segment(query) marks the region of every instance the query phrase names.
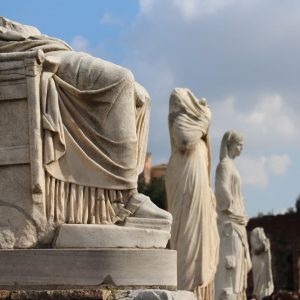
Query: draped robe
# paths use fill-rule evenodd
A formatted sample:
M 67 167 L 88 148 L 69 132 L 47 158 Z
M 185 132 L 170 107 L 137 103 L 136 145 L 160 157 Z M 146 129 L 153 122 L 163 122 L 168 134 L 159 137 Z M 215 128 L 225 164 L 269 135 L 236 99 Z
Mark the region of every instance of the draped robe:
M 46 56 L 41 75 L 41 108 L 43 135 L 43 162 L 46 173 L 46 200 L 47 216 L 50 221 L 77 223 L 114 223 L 130 213 L 124 207 L 124 202 L 130 191 L 137 188 L 137 177 L 143 168 L 147 145 L 150 99 L 145 89 L 136 82 L 130 71 L 111 63 L 84 53 L 72 51 L 71 47 L 61 40 L 49 37 L 40 33 L 38 29 L 0 17 L 0 53 L 18 52 L 38 50 L 43 50 Z
M 218 261 L 219 238 L 217 228 L 215 205 L 215 199 L 210 187 L 210 147 L 208 133 L 211 115 L 208 106 L 201 104 L 195 97 L 190 90 L 177 88 L 173 92 L 170 97 L 169 126 L 172 152 L 166 172 L 166 185 L 168 208 L 173 216 L 173 221 L 171 233 L 171 248 L 177 250 L 178 258 L 178 288 L 189 290 L 208 287 L 213 282 Z M 214 298 L 211 292 L 206 299 Z
M 273 293 L 274 289 L 273 277 L 272 272 L 271 260 L 270 241 L 266 236 L 264 232 L 263 228 L 258 227 L 253 229 L 250 235 L 251 248 L 252 256 L 252 265 L 253 281 L 254 285 L 253 294 L 258 300 L 262 300 L 264 297 L 269 296 Z
M 230 297 L 234 300 L 246 300 L 247 275 L 251 268 L 251 262 L 246 227 L 248 220 L 244 204 L 241 187 L 241 177 L 232 159 L 225 157 L 218 163 L 216 174 L 216 185 L 215 190 L 217 203 L 218 221 L 219 232 L 221 241 L 220 246 L 220 260 L 216 277 L 216 284 L 215 289 L 216 299 L 226 299 Z

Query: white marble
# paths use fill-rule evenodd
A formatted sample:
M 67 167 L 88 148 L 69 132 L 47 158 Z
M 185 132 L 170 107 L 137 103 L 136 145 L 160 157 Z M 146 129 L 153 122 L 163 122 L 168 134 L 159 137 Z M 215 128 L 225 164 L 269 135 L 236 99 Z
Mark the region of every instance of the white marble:
M 246 298 L 247 275 L 251 267 L 251 262 L 248 243 L 246 227 L 248 219 L 244 205 L 244 201 L 242 193 L 242 181 L 238 170 L 234 162 L 235 158 L 240 155 L 244 144 L 244 139 L 242 135 L 235 131 L 227 131 L 222 138 L 220 153 L 220 161 L 217 167 L 216 174 L 215 190 L 217 203 L 218 221 L 218 225 L 220 237 L 220 260 L 216 276 L 215 289 L 215 299 L 219 300 L 223 299 L 242 300 Z
M 152 229 L 165 231 L 170 233 L 171 229 L 171 224 L 173 223 L 169 220 L 165 219 L 142 218 L 132 217 L 127 217 L 124 222 L 124 226 L 129 228 L 133 228 Z
M 36 28 L 0 17 L 0 101 L 0 159 L 0 192 L 2 196 L 0 211 L 0 215 L 6 214 L 7 210 L 14 211 L 6 222 L 0 224 L 0 248 L 29 248 L 51 243 L 56 227 L 61 224 L 114 224 L 122 222 L 129 216 L 141 218 L 158 218 L 170 221 L 171 215 L 155 206 L 150 199 L 137 193 L 137 179 L 144 166 L 148 135 L 150 104 L 150 98 L 146 90 L 138 84 L 130 71 L 122 67 L 84 53 L 74 51 L 64 41 L 44 35 Z M 22 222 L 15 219 L 15 214 L 21 215 Z M 20 222 L 27 225 L 21 228 Z
M 63 224 L 58 229 L 56 238 L 53 247 L 58 248 L 146 248 L 165 248 L 170 237 L 170 233 L 166 231 L 153 229 L 141 228 L 132 228 L 114 225 L 70 224 Z
M 107 287 L 93 289 L 59 290 L 27 290 L 1 291 L 1 296 L 10 299 L 43 299 L 46 297 L 51 300 L 58 299 L 75 299 L 79 300 L 94 299 L 102 299 L 125 300 L 196 300 L 192 292 L 184 291 L 175 291 L 164 289 L 145 289 L 147 288 L 142 289 L 140 288 L 136 290 L 128 288 L 129 289 L 119 289 L 114 287 L 106 286 Z
M 250 237 L 252 260 L 252 268 L 254 289 L 253 290 L 253 294 L 257 300 L 262 300 L 263 298 L 272 294 L 274 290 L 274 285 L 273 280 L 271 259 L 270 242 L 266 236 L 263 228 L 259 227 L 255 227 L 251 232 Z
M 0 54 L 0 180 L 0 191 L 1 195 L 0 206 L 0 248 L 29 248 L 37 245 L 39 240 L 48 231 L 44 211 L 45 197 L 43 164 L 41 155 L 42 151 L 40 120 L 40 110 L 39 79 L 43 57 L 42 51 L 34 51 L 30 53 L 18 53 Z
M 123 297 L 117 298 L 117 300 L 197 300 L 192 292 L 184 291 L 178 291 L 156 290 L 137 290 L 135 291 L 129 291 L 127 295 Z
M 4 206 L 0 208 L 0 222 L 1 226 L 0 237 L 0 248 L 4 249 L 17 248 L 27 248 L 35 244 L 37 239 L 37 231 L 34 223 L 21 212 L 17 209 L 9 206 Z
M 219 238 L 217 227 L 217 218 L 215 206 L 215 199 L 210 184 L 210 168 L 211 160 L 209 136 L 209 129 L 211 114 L 209 107 L 204 99 L 198 100 L 189 89 L 181 88 L 176 88 L 170 96 L 169 115 L 169 127 L 172 151 L 165 177 L 168 207 L 173 216 L 173 222 L 171 232 L 171 248 L 178 251 L 178 289 L 196 291 L 200 300 L 201 294 L 206 293 L 206 300 L 211 299 L 213 294 L 213 284 L 218 261 Z
M 31 289 L 89 289 L 100 288 L 104 285 L 108 285 L 116 287 L 129 287 L 142 288 L 155 286 L 161 288 L 176 289 L 177 282 L 176 261 L 176 251 L 163 249 L 16 249 L 11 250 L 0 250 L 0 289 L 30 290 Z

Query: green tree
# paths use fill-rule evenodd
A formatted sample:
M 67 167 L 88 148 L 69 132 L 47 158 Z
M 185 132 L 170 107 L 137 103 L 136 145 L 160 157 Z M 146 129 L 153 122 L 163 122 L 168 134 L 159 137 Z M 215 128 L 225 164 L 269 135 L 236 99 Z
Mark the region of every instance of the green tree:
M 145 184 L 144 180 L 140 180 L 138 183 L 138 191 L 150 197 L 153 202 L 159 207 L 163 209 L 166 209 L 166 199 L 165 182 L 164 177 L 159 177 L 161 178 L 152 178 L 151 183 L 147 185 Z
M 300 213 L 300 194 L 296 200 L 295 205 L 297 214 L 298 213 Z

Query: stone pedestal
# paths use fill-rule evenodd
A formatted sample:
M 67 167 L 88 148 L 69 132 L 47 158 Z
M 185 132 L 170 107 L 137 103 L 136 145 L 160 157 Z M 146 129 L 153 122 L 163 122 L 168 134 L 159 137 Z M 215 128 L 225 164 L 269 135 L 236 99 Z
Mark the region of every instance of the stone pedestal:
M 1 196 L 0 203 L 0 248 L 28 248 L 36 245 L 41 234 L 45 229 L 46 219 L 44 214 L 45 206 L 44 175 L 42 153 L 42 134 L 40 112 L 40 74 L 44 54 L 40 49 L 39 51 L 0 54 L 0 173 L 0 192 Z
M 88 300 L 86 299 L 95 300 L 197 300 L 192 292 L 184 291 L 173 291 L 153 289 L 153 290 L 148 289 L 140 290 L 122 290 L 106 288 L 107 289 L 93 290 L 48 290 L 40 291 L 42 290 L 28 291 L 6 291 L 0 290 L 0 300 L 6 300 L 10 299 L 19 300 L 41 300 L 39 299 L 48 300 Z
M 54 247 L 57 248 L 144 248 L 165 248 L 170 237 L 170 233 L 166 231 L 153 229 L 141 228 L 131 228 L 113 225 L 102 225 L 80 224 L 62 224 L 58 230 L 57 237 L 54 242 Z
M 169 232 L 171 231 L 171 227 L 172 223 L 170 220 L 164 219 L 157 219 L 145 218 L 127 217 L 124 222 L 124 227 L 135 228 L 154 229 Z
M 119 289 L 136 287 L 134 288 L 157 287 L 171 289 L 176 289 L 177 283 L 177 276 L 176 251 L 172 250 L 154 249 L 41 249 L 0 250 L 0 289 L 20 290 L 37 289 L 86 289 L 99 288 L 104 285 L 116 286 Z

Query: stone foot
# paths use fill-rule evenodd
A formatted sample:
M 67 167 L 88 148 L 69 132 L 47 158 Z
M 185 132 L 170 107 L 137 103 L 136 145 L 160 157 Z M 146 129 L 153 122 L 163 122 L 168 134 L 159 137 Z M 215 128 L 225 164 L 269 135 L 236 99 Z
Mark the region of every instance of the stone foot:
M 163 219 L 167 220 L 171 222 L 172 222 L 172 215 L 168 212 L 160 208 L 154 204 L 148 196 L 138 193 L 136 193 L 130 197 L 126 206 L 126 210 L 127 209 L 132 212 L 132 217 L 139 218 Z

